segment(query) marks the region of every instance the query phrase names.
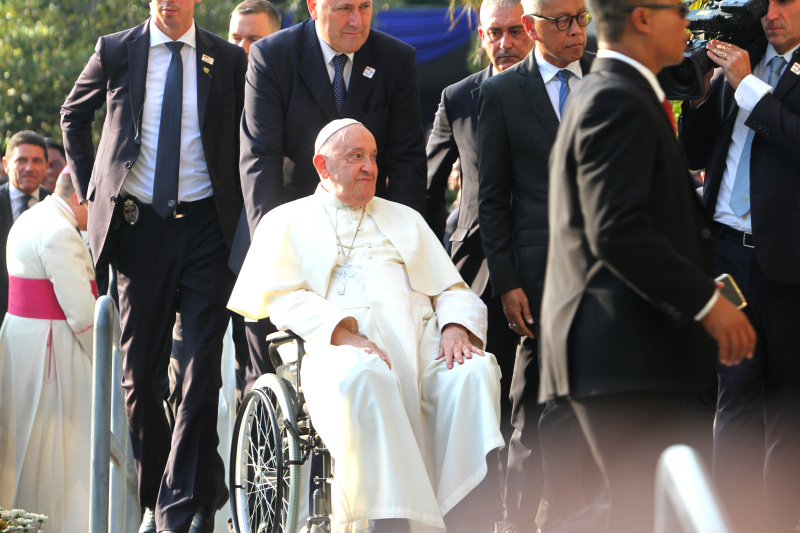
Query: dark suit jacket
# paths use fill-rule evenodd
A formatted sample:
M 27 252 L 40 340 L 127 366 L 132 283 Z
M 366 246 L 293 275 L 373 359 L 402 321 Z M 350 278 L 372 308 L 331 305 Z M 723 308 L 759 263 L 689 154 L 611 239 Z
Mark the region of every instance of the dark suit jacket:
M 2 266 L 6 267 L 6 250 L 8 235 L 11 228 L 14 222 L 9 187 L 13 186 L 9 182 L 0 185 L 0 258 Z M 3 269 L 3 273 L 0 277 L 0 325 L 8 309 L 8 297 L 9 287 L 7 269 Z M 39 202 L 50 195 L 51 191 L 43 187 L 39 187 Z
M 452 243 L 451 256 L 464 279 L 479 296 L 483 294 L 488 282 L 488 269 L 482 247 L 478 221 L 478 151 L 477 146 L 478 98 L 480 84 L 489 77 L 489 67 L 444 89 L 427 145 L 428 171 L 428 183 L 425 218 L 438 238 L 443 239 L 447 215 L 445 194 L 453 163 L 461 157 L 461 195 L 457 226 L 450 239 Z
M 646 79 L 633 67 L 615 59 L 596 59 L 590 75 L 572 94 L 551 155 L 549 216 L 551 233 L 542 316 L 542 371 L 540 399 L 568 395 L 573 398 L 621 392 L 650 391 L 686 392 L 702 390 L 714 381 L 716 345 L 694 317 L 715 293 L 709 223 L 689 176 L 688 164 L 667 116 Z
M 480 89 L 478 138 L 480 190 L 479 197 L 479 216 L 483 246 L 487 258 L 494 295 L 521 287 L 528 298 L 532 314 L 538 315 L 543 291 L 548 239 L 547 203 L 548 199 L 548 159 L 559 125 L 558 118 L 549 98 L 532 50 L 523 61 L 483 83 Z M 587 52 L 580 61 L 582 71 L 586 74 L 595 55 Z
M 63 106 L 61 123 L 68 162 L 79 198 L 89 200 L 89 238 L 96 266 L 107 259 L 113 245 L 112 218 L 121 187 L 141 150 L 136 138 L 141 124 L 150 43 L 149 20 L 136 27 L 100 38 L 92 55 Z M 196 34 L 196 50 L 198 102 L 198 114 L 203 146 L 217 210 L 225 240 L 231 245 L 242 205 L 242 198 L 239 180 L 239 146 L 238 127 L 243 105 L 244 79 L 248 59 L 242 49 L 198 27 Z M 101 139 L 95 158 L 91 134 L 95 113 L 105 102 L 108 106 Z M 204 54 L 214 59 L 213 65 L 202 61 Z
M 312 162 L 315 140 L 321 128 L 337 117 L 333 89 L 325 66 L 313 19 L 265 37 L 251 47 L 245 95 L 246 102 L 241 131 L 241 168 L 247 220 L 240 221 L 240 228 L 249 226 L 249 235 L 239 233 L 230 264 L 237 271 L 249 247 L 249 239 L 264 214 L 282 203 L 312 194 L 320 180 Z M 420 120 L 416 57 L 413 47 L 372 28 L 368 39 L 354 57 L 343 116 L 361 121 L 374 134 L 378 150 L 378 172 L 377 195 L 423 211 L 425 188 L 425 161 L 423 133 Z M 368 66 L 375 70 L 371 78 L 363 74 Z
M 751 219 L 756 258 L 765 276 L 773 282 L 789 284 L 800 284 L 800 76 L 790 71 L 792 66 L 800 61 L 800 51 L 796 51 L 773 92 L 764 96 L 753 109 L 745 124 L 755 130 L 751 151 L 750 170 Z M 719 68 L 713 80 L 710 98 L 694 111 L 685 103 L 681 119 L 681 142 L 689 157 L 691 168 L 706 168 L 703 201 L 710 217 L 714 214 L 738 107 L 734 98 L 734 90 L 724 79 L 723 71 Z M 759 61 L 761 57 L 754 57 L 753 62 Z

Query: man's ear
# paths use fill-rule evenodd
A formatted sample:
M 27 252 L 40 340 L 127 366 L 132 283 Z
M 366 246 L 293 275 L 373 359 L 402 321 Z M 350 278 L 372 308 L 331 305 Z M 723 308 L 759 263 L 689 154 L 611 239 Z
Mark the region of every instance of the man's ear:
M 636 31 L 643 34 L 651 34 L 653 30 L 651 16 L 651 10 L 644 8 L 637 8 L 632 11 L 630 18 L 631 23 Z
M 312 161 L 316 170 L 323 178 L 327 178 L 328 173 L 324 157 L 322 154 L 316 154 Z
M 521 22 L 526 32 L 533 41 L 539 40 L 537 35 L 534 23 L 534 17 L 530 15 L 523 14 L 521 18 Z
M 318 19 L 317 8 L 317 0 L 307 0 L 307 7 L 310 15 L 313 20 L 317 20 Z

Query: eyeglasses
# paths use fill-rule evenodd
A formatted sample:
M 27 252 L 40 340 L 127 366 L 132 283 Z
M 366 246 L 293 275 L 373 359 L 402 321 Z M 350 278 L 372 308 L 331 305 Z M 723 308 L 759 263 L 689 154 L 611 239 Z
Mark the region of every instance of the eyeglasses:
M 587 11 L 583 11 L 574 16 L 565 15 L 558 17 L 551 17 L 535 14 L 531 14 L 531 16 L 554 21 L 558 30 L 563 31 L 567 31 L 572 25 L 573 20 L 576 21 L 579 26 L 586 26 L 591 22 L 592 17 L 588 10 Z
M 627 6 L 620 8 L 620 11 L 625 12 L 633 12 L 636 8 L 640 7 L 652 9 L 661 9 L 674 8 L 679 10 L 681 17 L 685 18 L 688 14 L 690 9 L 688 3 L 683 2 L 678 4 L 642 4 L 630 6 Z

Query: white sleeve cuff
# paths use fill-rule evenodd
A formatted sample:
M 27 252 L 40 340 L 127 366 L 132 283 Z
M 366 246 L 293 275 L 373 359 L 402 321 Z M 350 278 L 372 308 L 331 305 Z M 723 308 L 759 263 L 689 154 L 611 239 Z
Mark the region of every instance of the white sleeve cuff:
M 695 315 L 694 320 L 699 322 L 708 314 L 716 302 L 720 295 L 719 290 L 715 290 L 714 294 L 702 309 Z
M 751 74 L 744 78 L 738 87 L 735 92 L 735 97 L 738 107 L 746 112 L 750 113 L 763 96 L 773 91 L 772 86 Z

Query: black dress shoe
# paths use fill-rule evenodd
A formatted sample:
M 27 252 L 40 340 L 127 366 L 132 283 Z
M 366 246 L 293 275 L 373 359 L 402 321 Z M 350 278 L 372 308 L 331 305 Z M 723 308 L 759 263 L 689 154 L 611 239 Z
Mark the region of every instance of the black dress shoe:
M 207 506 L 199 506 L 192 519 L 191 524 L 189 529 L 189 533 L 213 533 L 214 527 L 214 517 L 216 510 L 215 508 Z
M 152 508 L 146 507 L 143 516 L 140 528 L 139 527 L 138 533 L 157 533 L 154 512 Z

